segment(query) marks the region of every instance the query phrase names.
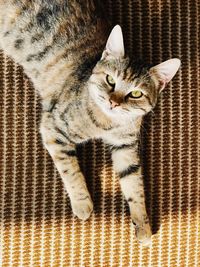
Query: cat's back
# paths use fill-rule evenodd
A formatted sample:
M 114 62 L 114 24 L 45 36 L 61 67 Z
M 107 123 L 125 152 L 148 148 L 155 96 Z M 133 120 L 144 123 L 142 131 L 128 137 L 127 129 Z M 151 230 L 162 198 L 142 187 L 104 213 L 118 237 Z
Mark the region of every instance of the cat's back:
M 11 0 L 0 0 L 0 26 L 1 34 L 5 34 L 8 35 L 12 33 L 23 33 L 27 32 L 31 33 L 35 31 L 45 33 L 49 32 L 53 33 L 59 25 L 65 34 L 72 35 L 77 34 L 74 28 L 75 24 L 79 29 L 86 24 L 91 22 L 94 18 L 95 10 L 95 5 L 93 0 L 77 1 L 79 0 L 19 0 L 15 1 Z
M 57 49 L 60 51 L 65 48 L 66 54 L 75 52 L 79 50 L 81 51 L 92 43 L 92 39 L 98 32 L 98 17 L 95 4 L 92 0 L 85 0 L 83 1 L 77 0 L 16 0 L 0 0 L 0 46 L 6 53 L 14 58 L 18 63 L 25 64 L 30 61 L 37 60 L 41 62 L 48 54 L 50 52 L 55 54 Z

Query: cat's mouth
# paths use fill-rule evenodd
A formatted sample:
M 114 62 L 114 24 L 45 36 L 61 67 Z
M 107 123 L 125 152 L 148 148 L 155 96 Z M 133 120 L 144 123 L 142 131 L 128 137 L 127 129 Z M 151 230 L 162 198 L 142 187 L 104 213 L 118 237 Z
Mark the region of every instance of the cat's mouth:
M 124 107 L 123 105 L 114 105 L 111 103 L 110 103 L 109 99 L 107 99 L 103 96 L 99 96 L 97 102 L 98 105 L 105 114 L 112 117 L 114 116 L 118 116 L 117 117 L 121 116 L 125 117 L 129 117 L 133 115 L 143 115 L 147 113 L 142 107 L 136 105 L 131 111 L 128 107 Z
M 102 98 L 99 98 L 99 100 L 97 104 L 98 104 L 102 111 L 103 112 L 107 115 L 113 117 L 126 116 L 130 116 L 131 112 L 126 108 L 122 107 L 124 106 L 119 105 L 114 107 L 115 106 L 111 105 L 110 101 Z

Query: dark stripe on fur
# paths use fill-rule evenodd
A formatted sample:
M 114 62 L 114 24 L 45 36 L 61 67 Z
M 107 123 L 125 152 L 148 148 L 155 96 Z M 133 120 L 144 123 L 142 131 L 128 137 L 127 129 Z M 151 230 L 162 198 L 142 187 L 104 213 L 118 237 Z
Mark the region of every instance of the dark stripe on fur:
M 99 60 L 101 56 L 100 54 L 96 55 L 95 57 L 91 58 L 87 58 L 82 61 L 79 65 L 77 69 L 75 70 L 74 75 L 79 79 L 77 80 L 82 81 L 89 80 L 87 79 L 91 76 L 92 72 L 93 69 L 96 64 Z
M 128 71 L 130 71 L 131 61 L 129 61 L 124 71 L 123 76 L 123 80 L 127 80 L 126 79 L 128 75 Z
M 133 225 L 136 226 L 138 225 L 132 220 Z
M 57 103 L 57 99 L 53 99 L 49 102 L 43 102 L 43 111 L 51 113 L 55 107 Z
M 44 34 L 40 33 L 39 33 L 35 34 L 35 35 L 31 37 L 31 42 L 32 44 L 36 42 L 37 42 L 43 38 Z
M 60 145 L 64 145 L 67 144 L 59 139 L 57 139 L 56 138 L 55 143 Z
M 145 95 L 144 95 L 148 101 L 149 103 L 149 105 L 153 106 L 152 102 L 151 101 L 149 96 Z
M 67 156 L 71 156 L 72 157 L 76 156 L 77 154 L 75 150 L 62 150 L 61 153 L 63 153 L 67 155 Z
M 86 196 L 82 198 L 77 199 L 80 201 L 84 201 L 83 200 L 89 199 L 89 196 Z
M 147 113 L 147 111 L 143 108 L 140 107 L 141 110 L 145 112 L 143 113 Z
M 34 60 L 39 61 L 41 61 L 44 57 L 52 48 L 52 46 L 46 46 L 43 51 L 39 52 L 35 54 L 32 54 L 28 55 L 26 61 L 29 62 Z
M 140 165 L 133 165 L 135 164 L 131 165 L 126 169 L 123 171 L 119 172 L 119 176 L 120 178 L 124 178 L 124 177 L 129 175 L 138 171 L 140 167 Z
M 24 41 L 23 39 L 17 39 L 16 41 L 15 39 L 14 46 L 15 48 L 19 50 L 20 49 L 22 48 Z
M 3 36 L 6 37 L 10 34 L 10 31 L 6 31 Z
M 139 109 L 143 111 L 145 113 L 147 113 L 147 111 L 143 108 L 138 105 L 133 107 L 136 109 Z
M 69 2 L 71 1 L 57 1 L 50 0 L 46 1 L 41 1 L 44 3 L 40 6 L 42 7 L 39 11 L 36 16 L 37 25 L 47 31 L 51 29 L 52 25 L 54 25 L 54 21 L 63 16 L 64 14 L 66 17 L 69 12 L 70 4 Z
M 87 112 L 89 116 L 89 117 L 91 120 L 95 125 L 95 126 L 104 130 L 110 130 L 114 127 L 109 126 L 111 127 L 106 127 L 99 123 L 96 119 L 92 111 L 88 108 L 87 107 Z
M 67 139 L 70 143 L 75 144 L 75 142 L 71 140 L 67 134 L 57 127 L 56 126 L 55 130 Z
M 43 28 L 46 31 L 50 30 L 52 26 L 53 22 L 58 16 L 61 9 L 61 5 L 55 4 L 54 2 L 53 6 L 50 2 L 48 7 L 44 7 L 40 10 L 36 16 L 36 21 L 39 27 Z
M 136 141 L 134 142 L 129 144 L 125 144 L 118 146 L 110 146 L 110 150 L 112 151 L 116 151 L 121 150 L 127 148 L 132 148 L 138 145 L 138 141 Z
M 57 160 L 64 161 L 62 160 L 66 160 L 66 157 L 57 157 Z
M 85 140 L 85 137 L 71 131 L 70 137 L 71 136 L 73 136 L 74 140 L 76 140 L 77 144 L 79 142 L 81 142 Z M 70 128 L 69 131 L 70 133 Z

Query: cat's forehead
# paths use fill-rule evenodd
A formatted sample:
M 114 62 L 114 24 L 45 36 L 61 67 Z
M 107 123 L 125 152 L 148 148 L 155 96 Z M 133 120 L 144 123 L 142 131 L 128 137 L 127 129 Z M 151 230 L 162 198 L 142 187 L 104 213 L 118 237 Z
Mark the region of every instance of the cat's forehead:
M 150 76 L 148 71 L 150 67 L 142 62 L 131 61 L 131 60 L 126 58 L 124 59 L 116 59 L 104 60 L 100 61 L 99 67 L 105 72 L 109 74 L 119 78 L 124 81 L 131 83 L 139 83 L 143 82 L 143 83 L 147 82 L 148 83 L 150 79 Z

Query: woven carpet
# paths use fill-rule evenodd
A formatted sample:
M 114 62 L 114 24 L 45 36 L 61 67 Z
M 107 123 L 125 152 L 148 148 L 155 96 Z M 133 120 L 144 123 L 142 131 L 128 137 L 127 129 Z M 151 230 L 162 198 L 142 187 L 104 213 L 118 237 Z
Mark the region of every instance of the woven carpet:
M 88 222 L 83 222 L 73 217 L 67 196 L 60 178 L 49 155 L 42 146 L 39 128 L 41 106 L 32 86 L 20 67 L 15 64 L 0 51 L 0 198 L 1 234 L 1 259 L 3 267 L 48 267 L 52 266 L 75 267 L 119 267 L 139 267 L 200 266 L 200 222 L 199 211 L 200 139 L 199 127 L 200 110 L 200 0 L 107 0 L 106 3 L 113 25 L 117 23 L 122 25 L 125 36 L 126 47 L 133 56 L 141 57 L 148 62 L 158 63 L 172 57 L 179 57 L 182 62 L 182 67 L 172 82 L 163 93 L 155 110 L 145 118 L 143 134 L 143 157 L 147 204 L 154 234 L 150 248 L 141 247 L 136 241 L 127 206 L 120 191 L 118 180 L 113 171 L 109 152 L 101 142 L 88 143 L 78 149 L 81 166 L 86 176 L 94 202 L 94 212 Z

